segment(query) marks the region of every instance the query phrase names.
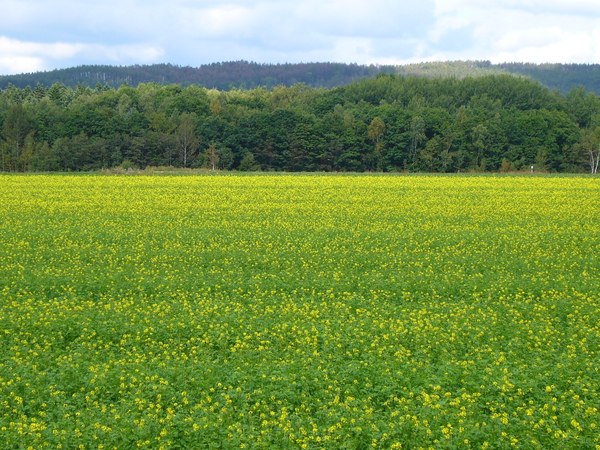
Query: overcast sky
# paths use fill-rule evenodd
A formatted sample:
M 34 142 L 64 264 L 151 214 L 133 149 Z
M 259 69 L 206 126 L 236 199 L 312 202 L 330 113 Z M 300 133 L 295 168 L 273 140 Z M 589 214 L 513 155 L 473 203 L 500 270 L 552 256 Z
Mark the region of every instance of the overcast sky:
M 340 62 L 366 64 L 403 64 L 428 61 L 467 60 L 490 60 L 494 62 L 553 62 L 600 63 L 600 0 L 223 0 L 99 0 L 95 2 L 76 0 L 0 0 L 0 74 L 30 72 L 88 64 L 124 65 L 162 63 L 195 66 L 212 62 L 246 60 L 263 63 L 306 62 Z

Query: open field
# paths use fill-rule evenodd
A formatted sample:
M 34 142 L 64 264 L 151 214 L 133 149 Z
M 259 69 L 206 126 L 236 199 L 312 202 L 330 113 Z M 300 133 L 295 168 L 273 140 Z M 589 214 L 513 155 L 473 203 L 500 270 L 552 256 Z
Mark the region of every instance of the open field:
M 0 176 L 0 447 L 7 448 L 493 448 L 600 449 L 600 179 L 571 177 L 343 176 L 17 176 Z

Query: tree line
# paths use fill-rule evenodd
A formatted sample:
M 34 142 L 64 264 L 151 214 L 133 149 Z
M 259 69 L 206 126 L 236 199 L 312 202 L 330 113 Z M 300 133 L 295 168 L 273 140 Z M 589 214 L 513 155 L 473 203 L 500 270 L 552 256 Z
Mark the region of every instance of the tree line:
M 39 84 L 34 88 L 9 86 L 0 92 L 0 171 L 87 171 L 118 166 L 143 168 L 149 166 L 205 167 L 223 170 L 306 171 L 382 171 L 441 172 L 530 170 L 556 172 L 597 172 L 600 146 L 600 98 L 582 88 L 573 89 L 565 95 L 547 89 L 532 81 L 507 75 L 492 75 L 473 78 L 433 78 L 379 74 L 376 78 L 366 78 L 337 88 L 312 88 L 304 84 L 223 91 L 192 85 L 142 83 L 135 87 L 124 84 L 117 89 L 99 83 L 93 88 L 81 84 L 72 89 L 58 82 L 49 87 Z
M 180 66 L 169 64 L 160 64 L 125 66 L 91 65 L 34 73 L 0 76 L 0 87 L 5 88 L 10 84 L 22 88 L 39 84 L 50 86 L 55 83 L 61 83 L 68 87 L 75 88 L 80 84 L 93 88 L 98 82 L 116 87 L 125 83 L 135 87 L 142 83 L 156 82 L 162 85 L 179 84 L 186 86 L 194 84 L 212 89 L 227 90 L 234 88 L 247 89 L 262 87 L 272 88 L 278 85 L 292 86 L 297 83 L 304 83 L 313 87 L 326 87 L 331 88 L 348 84 L 365 77 L 374 77 L 382 71 L 393 72 L 393 66 L 383 66 L 331 63 L 263 64 L 245 61 L 209 63 L 198 67 Z
M 125 83 L 136 88 L 141 83 L 155 82 L 162 85 L 179 84 L 184 87 L 190 85 L 198 85 L 211 89 L 225 90 L 236 89 L 272 88 L 279 85 L 291 86 L 298 83 L 304 83 L 309 86 L 332 88 L 346 85 L 364 78 L 374 78 L 381 73 L 405 76 L 417 75 L 432 78 L 459 78 L 506 74 L 529 78 L 539 82 L 551 90 L 556 89 L 566 95 L 574 86 L 582 86 L 587 90 L 600 95 L 600 64 L 548 64 L 514 63 L 493 64 L 489 61 L 460 61 L 428 62 L 403 65 L 364 65 L 326 62 L 271 64 L 243 61 L 208 63 L 197 67 L 161 64 L 122 66 L 100 65 L 88 65 L 42 72 L 8 75 L 0 75 L 0 88 L 4 89 L 11 84 L 19 88 L 41 84 L 47 87 L 59 83 L 74 89 L 80 84 L 92 88 L 98 83 L 117 88 Z

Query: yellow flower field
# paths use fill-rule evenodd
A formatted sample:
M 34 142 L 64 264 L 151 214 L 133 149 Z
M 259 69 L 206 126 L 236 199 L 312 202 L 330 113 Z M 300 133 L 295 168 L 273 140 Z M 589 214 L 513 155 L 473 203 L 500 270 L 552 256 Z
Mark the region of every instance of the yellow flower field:
M 545 448 L 600 449 L 600 179 L 583 177 L 218 175 L 214 176 L 97 176 L 3 175 L 0 182 L 0 448 L 446 448 Z

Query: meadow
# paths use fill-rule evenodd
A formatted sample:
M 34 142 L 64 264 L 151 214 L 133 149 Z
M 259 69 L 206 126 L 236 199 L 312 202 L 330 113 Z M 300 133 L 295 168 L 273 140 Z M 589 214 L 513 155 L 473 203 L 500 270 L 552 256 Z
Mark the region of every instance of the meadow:
M 367 176 L 279 175 L 132 176 L 4 175 L 0 177 L 0 448 L 220 448 L 363 449 L 370 448 L 527 448 L 600 449 L 600 179 L 588 177 L 495 176 Z

